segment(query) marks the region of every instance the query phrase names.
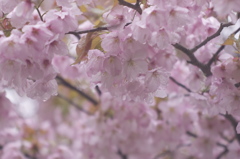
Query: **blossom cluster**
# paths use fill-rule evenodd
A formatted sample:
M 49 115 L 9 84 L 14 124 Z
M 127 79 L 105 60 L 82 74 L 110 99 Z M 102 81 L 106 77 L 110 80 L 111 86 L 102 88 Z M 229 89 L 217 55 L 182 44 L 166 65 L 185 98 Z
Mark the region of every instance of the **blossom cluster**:
M 240 106 L 240 60 L 239 56 L 240 48 L 239 25 L 240 13 L 240 0 L 129 0 L 0 0 L 0 130 L 0 159 L 70 159 L 158 159 L 162 158 L 183 159 L 195 158 L 200 159 L 232 159 L 240 157 L 240 142 Z M 21 104 L 13 101 L 7 94 L 9 89 L 16 91 L 18 95 L 36 100 L 38 104 L 28 105 L 29 109 L 36 109 L 32 117 L 24 117 L 24 111 L 19 111 Z

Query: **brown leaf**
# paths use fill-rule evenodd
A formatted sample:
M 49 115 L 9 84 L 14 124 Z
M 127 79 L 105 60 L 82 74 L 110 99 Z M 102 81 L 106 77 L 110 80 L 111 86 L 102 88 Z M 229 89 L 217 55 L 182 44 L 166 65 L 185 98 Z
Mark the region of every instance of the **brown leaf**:
M 85 58 L 88 52 L 91 48 L 92 41 L 93 39 L 92 37 L 93 33 L 91 33 L 93 32 L 89 33 L 84 37 L 83 37 L 80 39 L 76 48 L 77 58 L 73 64 L 72 65 L 79 63 Z

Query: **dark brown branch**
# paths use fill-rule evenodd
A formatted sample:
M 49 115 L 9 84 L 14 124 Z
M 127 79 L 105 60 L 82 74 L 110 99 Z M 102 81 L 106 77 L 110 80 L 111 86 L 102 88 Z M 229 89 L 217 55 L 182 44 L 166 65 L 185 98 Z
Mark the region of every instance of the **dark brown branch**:
M 71 31 L 65 34 L 71 34 L 76 35 L 88 33 L 92 32 L 101 31 L 108 30 L 108 28 L 106 27 L 100 27 L 92 29 L 81 31 Z
M 219 54 L 225 47 L 223 44 L 216 52 L 213 56 L 209 61 L 207 64 L 207 67 L 210 67 L 212 63 L 216 60 Z
M 123 153 L 119 148 L 117 152 L 117 153 L 121 158 L 122 159 L 128 159 L 127 155 Z
M 89 115 L 91 114 L 85 110 L 80 106 L 76 104 L 71 100 L 70 100 L 64 96 L 60 94 L 58 94 L 58 97 L 64 100 L 76 108 L 76 109 L 81 111 Z
M 100 97 L 102 93 L 98 85 L 97 86 L 96 84 L 95 89 L 97 92 Z
M 210 68 L 212 63 L 217 59 L 217 57 L 221 51 L 225 48 L 225 45 L 222 45 L 216 52 L 213 56 L 209 61 L 207 64 L 207 68 L 208 66 Z M 237 30 L 232 33 L 233 34 L 235 34 L 239 32 L 240 30 L 240 28 L 237 29 Z M 219 34 L 220 34 L 220 33 L 219 32 Z
M 138 0 L 137 1 L 135 5 L 131 3 L 127 2 L 123 0 L 118 0 L 119 4 L 125 6 L 126 6 L 135 10 L 140 14 L 142 14 L 142 10 L 140 6 L 140 1 Z
M 230 122 L 233 127 L 235 134 L 235 136 L 239 144 L 240 144 L 240 134 L 238 134 L 236 128 L 238 124 L 238 122 L 232 115 L 228 114 L 220 114 L 223 116 Z
M 238 87 L 236 88 L 240 87 L 240 82 L 235 84 L 234 83 L 235 87 Z
M 186 134 L 194 138 L 195 138 L 199 137 L 195 134 L 189 131 L 186 131 Z
M 229 152 L 229 151 L 227 146 L 218 142 L 217 145 L 225 149 L 218 155 L 216 159 L 220 159 Z
M 44 21 L 39 9 L 39 8 L 36 7 L 36 9 L 40 18 L 41 21 Z
M 85 98 L 93 104 L 96 105 L 98 105 L 98 102 L 94 99 L 82 91 L 78 89 L 74 86 L 62 78 L 63 77 L 57 76 L 56 78 L 60 83 L 69 88 L 77 92 L 77 93 Z
M 206 65 L 205 65 L 198 61 L 198 60 L 195 56 L 191 51 L 191 50 L 188 49 L 177 43 L 172 45 L 177 49 L 181 51 L 189 57 L 190 61 L 187 62 L 199 68 L 205 75 L 206 76 L 208 77 L 209 76 L 212 74 L 210 68 Z
M 223 29 L 226 27 L 233 25 L 232 23 L 227 23 L 225 24 L 221 24 L 218 30 L 216 31 L 218 32 L 216 32 L 212 35 L 208 37 L 198 45 L 191 49 L 190 52 L 193 53 L 206 44 L 213 39 L 219 36 Z
M 191 92 L 193 92 L 191 90 L 184 85 L 180 83 L 172 77 L 169 77 L 169 79 L 179 86 L 185 89 L 186 91 Z
M 43 15 L 41 15 L 39 8 L 43 2 L 45 0 L 43 0 L 35 7 L 41 20 L 42 22 L 43 20 Z
M 190 50 L 177 43 L 172 45 L 175 47 L 175 48 L 181 51 L 189 57 L 190 61 L 187 62 L 199 68 L 205 75 L 207 77 L 212 75 L 211 70 L 211 65 L 216 59 L 219 54 L 225 47 L 226 46 L 221 46 L 209 61 L 207 64 L 204 64 L 198 61 L 199 60 L 195 57 L 194 52 L 198 50 L 200 48 L 205 45 L 210 41 L 220 35 L 221 32 L 224 28 L 229 26 L 233 24 L 231 23 L 227 23 L 225 24 L 221 24 L 218 30 L 212 35 L 208 37 L 198 45 L 191 49 Z M 240 29 L 240 28 L 233 33 L 236 34 Z

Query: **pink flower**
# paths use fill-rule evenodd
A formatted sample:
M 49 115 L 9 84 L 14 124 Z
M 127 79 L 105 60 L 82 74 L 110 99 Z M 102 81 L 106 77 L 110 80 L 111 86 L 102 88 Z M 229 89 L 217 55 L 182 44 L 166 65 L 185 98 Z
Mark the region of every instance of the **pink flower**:
M 23 1 L 17 5 L 13 11 L 8 15 L 8 18 L 10 18 L 12 26 L 17 27 L 15 28 L 20 28 L 24 26 L 24 24 L 29 21 L 31 17 L 34 10 L 34 4 L 29 0 L 25 0 Z
M 120 75 L 122 71 L 122 63 L 120 59 L 116 56 L 110 56 L 106 58 L 105 59 L 103 62 L 103 67 L 106 71 L 108 73 L 112 76 L 114 77 Z
M 161 68 L 155 68 L 157 69 L 150 70 L 146 75 L 145 83 L 147 91 L 152 92 L 154 92 L 158 90 L 159 89 L 161 90 L 166 88 L 169 78 L 169 73 L 168 73 Z

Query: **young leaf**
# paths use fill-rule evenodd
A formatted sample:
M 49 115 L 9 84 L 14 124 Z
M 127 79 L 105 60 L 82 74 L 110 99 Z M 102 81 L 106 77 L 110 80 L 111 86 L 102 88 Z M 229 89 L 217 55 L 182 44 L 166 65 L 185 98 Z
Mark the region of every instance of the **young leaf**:
M 93 32 L 89 33 L 84 37 L 83 37 L 80 39 L 76 48 L 77 58 L 73 64 L 72 65 L 79 63 L 84 59 L 88 52 L 91 48 L 92 41 L 93 39 L 92 37 L 93 33 L 91 33 Z
M 225 41 L 222 45 L 233 45 L 236 40 L 234 36 L 234 34 L 231 34 Z

